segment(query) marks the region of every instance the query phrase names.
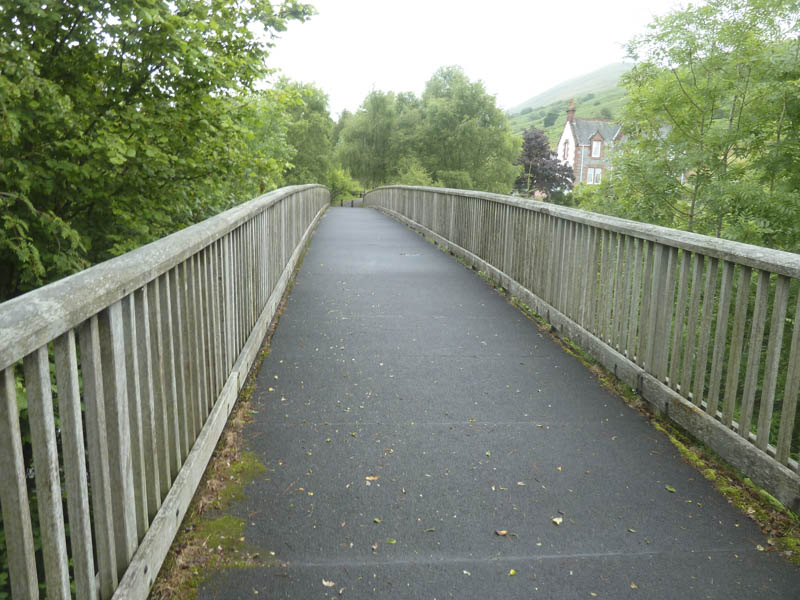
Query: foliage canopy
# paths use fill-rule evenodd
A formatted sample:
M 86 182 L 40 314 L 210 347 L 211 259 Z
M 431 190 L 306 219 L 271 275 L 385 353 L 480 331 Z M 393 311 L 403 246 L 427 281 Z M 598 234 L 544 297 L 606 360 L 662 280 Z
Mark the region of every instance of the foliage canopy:
M 267 73 L 264 59 L 273 33 L 284 29 L 288 20 L 309 18 L 312 8 L 295 0 L 276 5 L 264 0 L 222 2 L 218 0 L 134 0 L 43 3 L 25 0 L 0 5 L 0 205 L 2 212 L 0 244 L 0 300 L 171 232 L 229 205 L 257 190 L 275 186 L 290 157 L 283 111 L 284 95 L 278 92 L 251 93 L 255 81 Z M 263 36 L 253 33 L 260 26 Z

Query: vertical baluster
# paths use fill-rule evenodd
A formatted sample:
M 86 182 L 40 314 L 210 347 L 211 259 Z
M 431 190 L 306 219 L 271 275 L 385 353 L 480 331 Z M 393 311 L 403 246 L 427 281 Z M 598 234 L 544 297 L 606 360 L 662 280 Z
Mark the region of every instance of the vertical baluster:
M 84 388 L 84 400 L 86 424 L 86 435 L 89 459 L 89 475 L 91 483 L 91 497 L 101 594 L 101 598 L 110 598 L 118 583 L 117 570 L 116 547 L 113 540 L 114 520 L 112 508 L 109 457 L 101 360 L 101 345 L 99 335 L 98 319 L 95 315 L 80 326 L 79 335 L 81 358 L 81 366 Z
M 182 370 L 184 375 L 185 395 L 185 405 L 187 425 L 188 445 L 189 451 L 193 446 L 199 432 L 198 422 L 200 410 L 198 404 L 199 391 L 198 384 L 200 377 L 198 372 L 196 359 L 197 351 L 196 329 L 197 325 L 194 309 L 194 275 L 192 267 L 194 257 L 190 257 L 177 266 L 179 276 L 181 295 L 181 311 L 184 325 L 180 328 L 181 341 L 183 349 L 182 356 Z
M 636 353 L 637 327 L 639 319 L 639 312 L 641 303 L 642 248 L 644 244 L 643 240 L 635 237 L 634 246 L 633 279 L 631 288 L 630 307 L 628 318 L 627 347 L 626 355 L 629 360 L 636 361 Z
M 585 328 L 591 332 L 595 332 L 595 320 L 596 308 L 595 303 L 597 287 L 598 273 L 598 265 L 600 258 L 601 242 L 602 232 L 599 228 L 593 227 L 587 255 L 587 262 L 586 266 L 587 274 L 586 279 L 584 300 Z
M 704 267 L 703 256 L 695 253 L 693 263 L 692 284 L 690 306 L 687 320 L 686 341 L 684 347 L 681 384 L 680 391 L 685 398 L 690 398 L 692 368 L 695 360 L 695 344 L 698 316 L 701 294 L 701 285 Z M 692 397 L 693 402 L 699 405 L 699 399 Z
M 681 250 L 681 262 L 680 273 L 678 283 L 678 295 L 676 305 L 673 331 L 672 336 L 670 362 L 669 379 L 670 387 L 677 390 L 680 384 L 679 380 L 681 369 L 682 348 L 684 347 L 683 339 L 683 335 L 686 307 L 689 289 L 689 278 L 691 255 L 687 250 Z
M 677 248 L 665 247 L 664 270 L 661 275 L 663 282 L 657 300 L 657 321 L 654 333 L 655 346 L 652 363 L 653 367 L 652 372 L 660 382 L 665 382 L 667 375 L 667 364 L 669 348 L 668 343 L 673 314 L 675 294 L 675 276 L 677 257 Z
M 644 261 L 644 270 L 643 279 L 641 285 L 641 305 L 640 320 L 638 324 L 639 335 L 637 340 L 636 353 L 637 363 L 649 369 L 647 350 L 647 343 L 649 330 L 649 326 L 651 321 L 652 289 L 653 273 L 655 257 L 655 248 L 656 244 L 653 242 L 643 241 Z
M 224 306 L 224 284 L 221 268 L 222 263 L 221 252 L 223 240 L 219 240 L 209 247 L 212 251 L 210 258 L 210 283 L 212 298 L 212 338 L 213 342 L 212 349 L 212 355 L 214 359 L 216 385 L 214 392 L 214 401 L 219 396 L 225 384 L 224 369 L 224 348 L 225 334 L 221 329 Z
M 148 290 L 152 284 L 136 291 L 134 295 L 135 316 L 138 329 L 137 342 L 137 353 L 140 376 L 139 381 L 139 388 L 141 396 L 142 441 L 144 460 L 143 470 L 145 475 L 147 496 L 147 523 L 151 522 L 161 504 L 161 494 L 159 468 L 159 445 L 157 441 L 157 432 L 152 359 L 151 340 L 150 310 Z
M 792 436 L 795 425 L 795 418 L 800 388 L 800 293 L 798 299 L 794 317 L 794 324 L 788 363 L 779 431 L 776 449 L 776 459 L 782 464 L 787 464 L 791 451 Z
M 727 261 L 722 261 L 722 278 L 714 341 L 710 379 L 710 386 L 706 410 L 711 416 L 716 417 L 722 376 L 723 361 L 728 325 L 734 270 L 734 264 Z
M 67 553 L 65 541 L 65 529 L 61 499 L 60 474 L 55 432 L 55 424 L 47 347 L 43 346 L 24 358 L 24 370 L 30 430 L 32 441 L 39 519 L 47 592 L 49 598 L 70 598 L 70 590 Z
M 633 303 L 633 273 L 635 266 L 635 248 L 637 244 L 636 238 L 627 235 L 625 267 L 625 272 L 624 274 L 625 282 L 623 302 L 620 313 L 619 334 L 620 337 L 619 350 L 623 355 L 627 355 L 628 349 L 628 319 Z
M 142 436 L 142 395 L 140 387 L 140 369 L 138 363 L 138 338 L 140 334 L 136 319 L 134 300 L 134 294 L 124 297 L 122 301 L 122 330 L 124 338 L 123 346 L 125 358 L 125 369 L 127 376 L 128 419 L 130 426 L 131 459 L 133 474 L 135 504 L 134 511 L 136 519 L 137 541 L 142 539 L 148 525 L 147 488 L 144 465 L 145 461 Z
M 781 275 L 777 279 L 774 298 L 772 305 L 772 316 L 765 364 L 757 430 L 756 446 L 760 449 L 766 451 L 772 422 L 773 410 L 783 337 L 788 301 L 789 278 Z
M 101 312 L 98 319 L 102 366 L 103 391 L 107 411 L 109 472 L 110 476 L 112 513 L 114 517 L 114 534 L 116 546 L 117 576 L 122 576 L 137 546 L 137 541 L 133 472 L 130 441 L 131 437 L 128 409 L 124 343 L 122 329 L 122 312 L 121 303 L 117 302 Z
M 656 342 L 655 337 L 656 327 L 658 322 L 659 308 L 662 299 L 661 296 L 666 276 L 667 258 L 665 254 L 665 247 L 661 244 L 653 244 L 653 261 L 652 278 L 647 285 L 648 291 L 648 303 L 647 320 L 645 324 L 646 338 L 646 343 L 643 355 L 643 363 L 649 373 L 654 374 L 653 363 L 654 346 Z
M 558 294 L 557 298 L 556 309 L 564 314 L 567 314 L 568 298 L 569 287 L 568 289 L 569 274 L 571 269 L 570 243 L 571 233 L 571 222 L 565 219 L 561 219 L 561 237 L 559 245 L 560 264 L 561 266 L 556 276 Z
M 170 296 L 172 351 L 170 355 L 175 389 L 175 396 L 174 396 L 180 452 L 177 470 L 181 467 L 189 451 L 189 421 L 187 396 L 186 377 L 184 369 L 186 348 L 184 342 L 184 333 L 186 328 L 185 317 L 183 309 L 183 300 L 185 293 L 185 278 L 180 264 L 167 273 L 169 285 Z
M 722 422 L 728 427 L 732 425 L 738 391 L 738 384 L 741 361 L 746 319 L 748 309 L 752 271 L 749 267 L 740 267 L 737 289 L 736 308 L 728 358 L 728 367 L 726 380 Z
M 716 258 L 709 258 L 706 273 L 706 281 L 703 299 L 703 305 L 700 328 L 700 335 L 698 344 L 696 364 L 694 377 L 693 398 L 696 405 L 701 406 L 704 394 L 711 326 L 713 319 L 713 311 L 715 303 L 715 294 L 718 262 Z
M 590 263 L 589 258 L 590 250 L 593 246 L 593 242 L 595 233 L 595 228 L 589 225 L 584 225 L 584 229 L 583 242 L 581 248 L 581 254 L 582 258 L 580 266 L 580 304 L 578 314 L 578 323 L 585 329 L 589 330 L 588 321 L 588 303 L 589 295 L 588 290 L 590 278 Z
M 195 401 L 196 411 L 196 428 L 199 435 L 208 414 L 208 400 L 209 392 L 207 382 L 208 369 L 205 355 L 206 339 L 204 310 L 203 308 L 205 297 L 202 285 L 202 262 L 205 251 L 200 251 L 193 257 L 191 262 L 192 274 L 191 280 L 193 285 L 191 292 L 192 304 L 192 320 L 194 324 L 193 361 L 195 366 L 197 397 Z
M 619 350 L 621 346 L 620 338 L 621 316 L 623 311 L 626 282 L 628 272 L 627 257 L 627 248 L 630 237 L 620 234 L 616 257 L 614 261 L 616 268 L 616 273 L 614 291 L 614 302 L 612 314 L 610 338 L 610 344 L 615 350 Z
M 606 261 L 601 279 L 603 286 L 602 313 L 602 321 L 600 330 L 602 340 L 607 344 L 611 343 L 612 312 L 614 297 L 614 289 L 617 263 L 615 259 L 617 255 L 618 239 L 617 233 L 609 231 L 605 236 L 604 246 L 608 245 L 607 252 L 604 247 L 604 257 Z
M 151 367 L 153 384 L 154 414 L 154 440 L 156 445 L 160 495 L 159 504 L 170 488 L 172 481 L 172 462 L 170 458 L 170 440 L 174 440 L 169 424 L 168 411 L 167 405 L 169 401 L 167 391 L 168 384 L 164 364 L 166 359 L 164 358 L 165 348 L 163 341 L 163 333 L 165 326 L 162 322 L 162 315 L 169 313 L 163 309 L 161 301 L 163 295 L 161 288 L 163 281 L 163 276 L 148 284 L 147 293 L 149 316 Z
M 182 434 L 179 427 L 177 379 L 174 345 L 175 341 L 173 320 L 175 312 L 172 306 L 174 299 L 169 273 L 165 273 L 159 279 L 161 326 L 161 335 L 159 341 L 161 362 L 164 375 L 164 405 L 167 430 L 166 440 L 169 449 L 168 453 L 170 467 L 169 472 L 173 478 L 177 476 L 182 464 Z M 172 480 L 162 491 L 166 492 L 171 486 Z
M 759 270 L 758 274 L 756 296 L 752 319 L 750 343 L 748 348 L 747 367 L 743 392 L 739 424 L 739 435 L 745 439 L 749 439 L 755 397 L 761 360 L 761 351 L 768 304 L 769 288 L 769 272 Z
M 97 593 L 94 566 L 90 516 L 88 482 L 85 461 L 85 453 L 75 338 L 74 332 L 70 330 L 54 341 L 54 349 L 59 410 L 69 523 L 76 593 L 78 598 L 97 598 Z
M 2 508 L 3 526 L 6 539 L 14 541 L 6 545 L 11 588 L 13 598 L 23 600 L 37 600 L 39 596 L 34 545 L 26 481 L 26 476 L 17 406 L 14 367 L 10 366 L 0 373 L 0 457 L 0 504 Z
M 586 231 L 586 226 L 582 224 L 576 223 L 572 251 L 572 260 L 573 266 L 571 274 L 570 291 L 571 298 L 570 307 L 570 318 L 577 323 L 579 319 L 582 295 L 581 282 L 582 272 L 581 268 L 584 262 L 582 251 L 583 241 Z

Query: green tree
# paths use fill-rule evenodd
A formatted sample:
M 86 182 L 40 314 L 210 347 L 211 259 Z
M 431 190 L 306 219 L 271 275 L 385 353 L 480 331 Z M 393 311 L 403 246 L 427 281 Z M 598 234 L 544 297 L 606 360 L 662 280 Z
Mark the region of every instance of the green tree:
M 343 166 L 367 188 L 371 188 L 388 181 L 396 167 L 396 145 L 392 139 L 395 132 L 396 112 L 394 92 L 371 91 L 366 97 L 357 113 L 350 117 L 341 132 L 337 150 L 337 157 Z
M 656 19 L 647 33 L 629 43 L 629 53 L 640 62 L 624 78 L 630 99 L 623 113 L 623 127 L 628 139 L 626 149 L 619 153 L 613 174 L 599 188 L 611 195 L 601 203 L 618 213 L 704 233 L 791 248 L 797 245 L 798 193 L 796 170 L 798 131 L 798 17 L 800 5 L 796 0 L 712 0 L 701 6 L 693 6 Z
M 287 140 L 294 150 L 292 165 L 284 175 L 285 184 L 328 183 L 327 177 L 331 166 L 332 145 L 331 140 L 334 123 L 329 114 L 328 107 L 328 97 L 323 91 L 309 84 L 302 84 L 282 79 L 276 87 L 290 98 L 287 110 L 289 119 Z
M 489 95 L 481 82 L 470 82 L 460 67 L 445 67 L 438 70 L 428 82 L 422 97 L 423 122 L 420 153 L 422 163 L 434 178 L 447 187 L 463 187 L 499 193 L 510 193 L 520 169 L 513 164 L 519 153 L 520 141 L 511 134 L 505 114 L 496 106 L 494 97 Z
M 219 2 L 212 0 L 129 0 L 47 4 L 23 0 L 0 5 L 0 198 L 3 214 L 0 244 L 0 300 L 9 297 L 184 226 L 247 197 L 248 187 L 233 184 L 246 178 L 252 189 L 271 186 L 284 166 L 285 140 L 251 128 L 254 115 L 264 108 L 272 117 L 274 96 L 255 100 L 247 93 L 266 70 L 263 59 L 270 46 L 270 33 L 284 29 L 289 19 L 305 20 L 312 8 L 293 0 L 274 6 L 266 0 Z M 267 32 L 257 37 L 252 31 L 257 25 Z M 261 144 L 261 152 L 252 156 L 253 146 Z

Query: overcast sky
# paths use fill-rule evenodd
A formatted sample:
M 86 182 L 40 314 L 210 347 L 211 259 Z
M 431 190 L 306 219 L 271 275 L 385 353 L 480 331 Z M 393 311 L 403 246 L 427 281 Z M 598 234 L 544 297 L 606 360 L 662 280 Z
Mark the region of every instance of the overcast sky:
M 370 90 L 422 92 L 426 83 L 438 67 L 459 64 L 471 80 L 481 79 L 501 108 L 508 109 L 559 83 L 625 58 L 624 43 L 647 28 L 653 17 L 681 7 L 681 0 L 489 0 L 308 0 L 319 12 L 306 23 L 292 23 L 277 41 L 267 62 L 293 80 L 315 84 L 329 95 L 331 113 L 336 117 L 343 109 L 356 110 Z

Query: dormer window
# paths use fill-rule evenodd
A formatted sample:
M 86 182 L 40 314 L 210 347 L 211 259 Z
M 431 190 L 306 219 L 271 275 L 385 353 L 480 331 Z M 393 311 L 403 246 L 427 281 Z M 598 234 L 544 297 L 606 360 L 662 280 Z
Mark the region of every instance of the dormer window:
M 599 158 L 601 154 L 602 145 L 602 141 L 598 140 L 593 140 L 591 148 L 591 158 Z

